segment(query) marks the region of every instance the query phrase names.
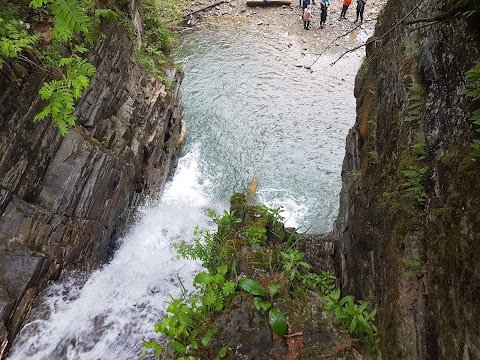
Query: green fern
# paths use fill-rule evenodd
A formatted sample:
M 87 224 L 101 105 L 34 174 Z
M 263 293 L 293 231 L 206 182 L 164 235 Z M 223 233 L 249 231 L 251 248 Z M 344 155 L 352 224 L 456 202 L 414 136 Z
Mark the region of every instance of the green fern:
M 414 83 L 408 87 L 409 94 L 408 101 L 408 114 L 404 121 L 410 122 L 419 120 L 423 114 L 424 102 L 424 89 L 420 84 Z
M 32 0 L 29 5 L 36 10 L 46 5 L 54 16 L 55 23 L 54 26 L 53 37 L 60 39 L 65 42 L 72 40 L 76 32 L 83 34 L 84 37 L 88 38 L 93 27 L 92 20 L 86 11 L 93 7 L 92 1 L 60 0 Z
M 49 104 L 38 114 L 34 118 L 35 123 L 45 119 L 46 117 L 51 116 L 61 135 L 67 134 L 70 126 L 74 126 L 77 118 L 73 113 L 75 106 L 75 100 L 81 97 L 84 90 L 89 87 L 90 78 L 95 75 L 96 70 L 94 66 L 75 54 L 68 58 L 62 58 L 59 63 L 59 67 L 63 67 L 67 69 L 62 80 L 53 80 L 44 84 L 41 88 L 39 92 L 43 100 L 48 100 Z
M 7 20 L 0 18 L 0 70 L 5 62 L 5 61 L 17 58 L 20 52 L 27 49 L 32 49 L 33 45 L 39 40 L 39 34 L 29 35 L 23 22 L 15 19 Z
M 73 55 L 69 57 L 62 57 L 61 53 L 65 51 L 63 47 L 53 46 L 49 48 L 50 52 L 44 58 L 44 63 L 48 64 L 48 68 L 58 68 L 65 69 L 62 80 L 53 80 L 44 84 L 39 92 L 43 100 L 50 102 L 34 119 L 34 123 L 42 120 L 51 115 L 61 135 L 64 136 L 68 131 L 69 127 L 74 126 L 77 118 L 73 113 L 75 108 L 75 100 L 81 97 L 84 90 L 89 87 L 90 79 L 96 72 L 95 67 L 77 55 L 87 52 L 89 46 L 93 45 L 96 40 L 99 26 L 100 18 L 114 19 L 118 16 L 114 11 L 107 9 L 98 9 L 94 12 L 94 4 L 92 0 L 32 0 L 29 6 L 35 9 L 45 7 L 52 13 L 54 20 L 53 38 L 55 42 L 67 45 Z M 81 44 L 75 44 L 80 38 Z

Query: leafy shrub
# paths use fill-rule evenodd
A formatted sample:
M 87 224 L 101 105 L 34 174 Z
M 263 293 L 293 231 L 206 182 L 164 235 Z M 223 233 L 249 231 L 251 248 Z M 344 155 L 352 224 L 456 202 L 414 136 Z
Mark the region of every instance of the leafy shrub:
M 310 289 L 320 291 L 322 294 L 327 295 L 335 289 L 335 283 L 336 278 L 333 273 L 326 271 L 322 271 L 320 275 L 313 273 L 309 273 L 301 277 L 301 282 Z
M 295 279 L 301 279 L 301 270 L 304 269 L 309 270 L 313 267 L 307 263 L 303 261 L 304 254 L 296 249 L 289 248 L 284 251 L 281 251 L 280 253 L 285 270 L 289 276 L 289 278 L 291 281 Z
M 249 242 L 253 245 L 261 245 L 265 243 L 267 239 L 266 230 L 264 227 L 257 227 L 253 226 L 248 228 L 245 231 L 245 235 Z
M 405 258 L 401 260 L 404 264 L 407 270 L 404 274 L 408 278 L 416 277 L 420 277 L 422 275 L 421 268 L 421 264 L 418 260 Z
M 374 323 L 376 312 L 376 308 L 369 312 L 368 308 L 369 306 L 368 302 L 363 302 L 355 303 L 353 296 L 346 296 L 340 300 L 340 290 L 336 289 L 329 294 L 323 296 L 325 303 L 324 308 L 327 313 L 333 313 L 337 321 L 353 336 L 363 341 L 366 345 L 370 347 L 373 353 L 376 355 L 377 359 L 381 359 L 380 341 L 380 337 L 378 329 Z
M 28 49 L 32 49 L 33 45 L 39 41 L 39 34 L 28 35 L 26 24 L 23 21 L 14 19 L 6 20 L 0 17 L 0 68 L 1 70 L 5 61 L 17 58 L 22 51 Z

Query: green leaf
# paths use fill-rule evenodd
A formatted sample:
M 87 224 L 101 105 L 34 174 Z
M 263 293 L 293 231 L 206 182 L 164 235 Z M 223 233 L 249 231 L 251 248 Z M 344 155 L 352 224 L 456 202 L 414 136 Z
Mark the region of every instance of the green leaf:
M 142 344 L 144 348 L 149 349 L 154 349 L 157 356 L 159 357 L 161 354 L 163 349 L 162 347 L 157 341 L 153 340 L 150 341 L 142 340 Z
M 274 333 L 279 336 L 282 337 L 286 334 L 288 325 L 284 315 L 279 308 L 272 308 L 269 312 L 268 320 L 271 328 Z
M 356 326 L 357 322 L 356 318 L 353 318 L 350 324 L 349 331 L 352 335 L 354 333 Z
M 221 286 L 224 284 L 225 280 L 224 276 L 223 276 L 220 274 L 215 274 L 213 277 L 213 282 L 218 285 Z
M 262 312 L 260 313 L 265 313 L 270 309 L 272 305 L 271 302 L 267 301 L 265 301 L 261 298 L 259 297 L 255 297 L 252 301 L 253 304 L 256 310 Z
M 214 330 L 215 330 L 214 328 L 207 331 L 207 332 L 202 339 L 201 342 L 203 346 L 207 346 L 214 334 Z
M 195 276 L 193 284 L 207 284 L 211 283 L 214 279 L 212 275 L 211 275 L 206 272 L 200 272 Z
M 118 18 L 118 14 L 115 12 L 109 9 L 98 9 L 95 11 L 95 15 L 99 18 L 104 18 L 110 20 L 114 20 Z
M 229 265 L 225 264 L 224 265 L 217 267 L 217 273 L 223 276 L 225 276 L 228 270 L 228 266 Z
M 219 352 L 220 353 L 218 353 L 221 358 L 223 358 L 227 355 L 228 349 L 227 347 L 222 347 Z
M 193 349 L 198 349 L 198 343 L 195 337 L 192 336 L 189 340 L 190 343 Z
M 187 350 L 186 346 L 178 342 L 174 341 L 170 343 L 170 346 L 177 352 L 183 354 L 187 352 Z
M 269 284 L 268 287 L 270 294 L 271 297 L 275 296 L 277 294 L 278 290 L 281 286 L 280 284 Z
M 239 286 L 246 291 L 254 295 L 261 296 L 265 296 L 267 295 L 263 287 L 257 282 L 251 279 L 247 278 L 244 278 L 239 281 Z

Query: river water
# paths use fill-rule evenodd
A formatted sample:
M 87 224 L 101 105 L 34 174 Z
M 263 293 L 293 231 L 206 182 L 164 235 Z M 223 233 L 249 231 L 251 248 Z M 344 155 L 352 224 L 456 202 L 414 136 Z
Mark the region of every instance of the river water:
M 191 239 L 195 226 L 212 227 L 204 212 L 209 208 L 224 211 L 233 192 L 245 190 L 253 175 L 259 178 L 258 201 L 274 207 L 284 206 L 288 224 L 310 232 L 329 231 L 337 213 L 341 163 L 343 158 L 345 137 L 355 118 L 355 101 L 353 95 L 353 81 L 361 60 L 360 54 L 352 54 L 331 67 L 333 56 L 325 55 L 313 66 L 312 72 L 298 65 L 311 63 L 315 57 L 302 54 L 302 46 L 288 34 L 260 31 L 251 27 L 239 28 L 233 25 L 220 28 L 206 27 L 184 35 L 176 56 L 185 69 L 185 76 L 182 91 L 188 130 L 188 137 L 173 181 L 167 185 L 163 195 L 139 210 L 134 224 L 123 238 L 111 262 L 91 274 L 72 273 L 64 282 L 52 285 L 17 339 L 10 360 L 137 359 L 142 349 L 140 340 L 156 338 L 152 325 L 161 318 L 168 299 L 180 296 L 179 279 L 189 288 L 193 275 L 201 267 L 198 263 L 176 259 L 171 243 Z

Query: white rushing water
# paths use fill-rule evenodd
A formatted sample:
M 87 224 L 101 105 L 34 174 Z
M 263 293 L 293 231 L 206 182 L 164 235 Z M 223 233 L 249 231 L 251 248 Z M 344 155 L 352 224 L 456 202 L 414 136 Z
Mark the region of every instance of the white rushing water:
M 89 276 L 79 273 L 71 275 L 66 281 L 53 285 L 48 289 L 41 305 L 33 315 L 34 320 L 26 324 L 17 339 L 10 360 L 54 360 L 58 359 L 81 360 L 137 359 L 142 350 L 141 340 L 156 338 L 152 325 L 160 320 L 171 297 L 178 298 L 181 294 L 178 277 L 189 290 L 194 276 L 202 266 L 197 262 L 177 259 L 172 244 L 179 241 L 192 239 L 194 227 L 212 228 L 213 224 L 206 215 L 207 208 L 214 208 L 218 213 L 224 210 L 217 204 L 211 203 L 206 193 L 210 185 L 208 181 L 201 180 L 198 168 L 199 148 L 194 146 L 191 152 L 181 158 L 173 182 L 168 183 L 161 199 L 140 209 L 136 223 L 123 239 L 112 260 Z M 291 215 L 291 221 L 295 223 L 295 217 Z
M 86 282 L 83 274 L 74 274 L 66 282 L 50 287 L 39 311 L 46 319 L 33 320 L 25 326 L 15 345 L 11 360 L 96 359 L 135 359 L 141 352 L 140 339 L 154 337 L 153 324 L 160 319 L 170 296 L 179 297 L 180 292 L 178 278 L 179 274 L 187 287 L 194 273 L 201 267 L 193 261 L 177 260 L 171 245 L 176 241 L 191 239 L 195 225 L 207 227 L 209 222 L 204 209 L 210 205 L 204 191 L 208 184 L 198 185 L 198 152 L 193 151 L 181 159 L 174 181 L 168 184 L 161 200 L 139 210 L 139 220 L 125 237 L 110 263 L 93 273 Z

